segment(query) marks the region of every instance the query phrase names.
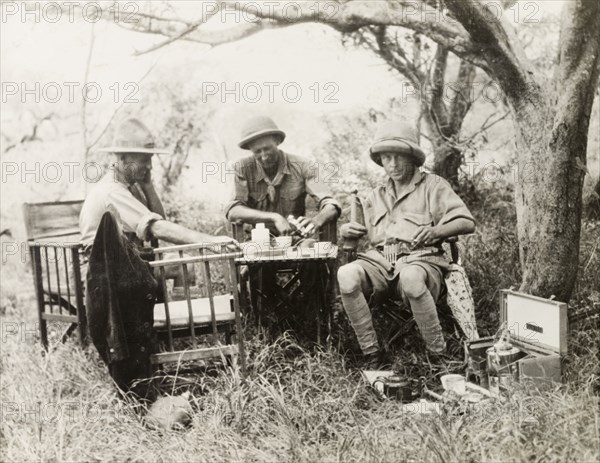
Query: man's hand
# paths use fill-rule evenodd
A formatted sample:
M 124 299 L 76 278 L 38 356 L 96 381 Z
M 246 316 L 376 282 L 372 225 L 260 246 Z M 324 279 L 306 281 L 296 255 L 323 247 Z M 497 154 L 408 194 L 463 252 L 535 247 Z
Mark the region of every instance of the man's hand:
M 283 236 L 290 235 L 292 231 L 291 225 L 289 223 L 284 217 L 279 214 L 274 214 L 273 219 L 273 223 L 276 228 L 281 236 Z
M 223 235 L 212 236 L 210 242 L 215 244 L 214 248 L 215 252 L 220 251 L 220 245 L 226 245 L 225 250 L 232 252 L 238 251 L 240 249 L 239 242 L 229 236 Z
M 217 235 L 212 237 L 211 242 L 217 244 L 234 244 L 239 246 L 239 243 L 233 238 L 226 235 Z
M 443 238 L 440 233 L 438 228 L 434 226 L 420 226 L 415 232 L 412 238 L 411 245 L 415 247 L 422 244 L 429 245 L 433 244 Z
M 142 179 L 138 181 L 139 186 L 145 191 L 145 189 L 151 186 L 152 186 L 151 169 L 147 169 L 146 173 Z
M 352 238 L 356 239 L 360 238 L 365 235 L 368 231 L 366 227 L 356 222 L 350 222 L 341 226 L 340 229 L 341 236 L 344 238 Z
M 162 203 L 159 198 L 152 182 L 151 169 L 147 169 L 145 174 L 142 180 L 136 182 L 136 186 L 141 189 L 147 201 L 147 205 L 149 210 L 158 214 L 164 218 L 166 218 L 166 214 Z
M 298 219 L 298 223 L 304 228 L 306 236 L 313 236 L 318 234 L 318 232 L 322 225 L 320 221 L 315 217 L 311 218 L 300 216 Z

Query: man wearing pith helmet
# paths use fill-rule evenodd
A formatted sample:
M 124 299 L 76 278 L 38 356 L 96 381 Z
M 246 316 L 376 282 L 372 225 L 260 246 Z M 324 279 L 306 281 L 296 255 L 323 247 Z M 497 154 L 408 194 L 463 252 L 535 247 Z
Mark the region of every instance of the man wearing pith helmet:
M 315 233 L 326 223 L 337 219 L 341 210 L 339 204 L 331 195 L 322 171 L 318 170 L 318 165 L 306 159 L 280 150 L 279 146 L 287 136 L 270 117 L 260 116 L 249 119 L 241 131 L 241 139 L 237 146 L 243 149 L 251 151 L 253 155 L 243 158 L 234 164 L 235 180 L 233 198 L 226 209 L 226 217 L 231 221 L 240 221 L 253 224 L 263 222 L 276 234 L 287 235 L 291 233 L 292 229 L 287 219 L 290 214 L 299 219 L 301 226 L 311 230 Z M 305 218 L 305 201 L 308 194 L 318 202 L 318 213 L 312 218 Z
M 382 123 L 377 131 L 369 152 L 371 160 L 383 168 L 388 177 L 385 185 L 375 188 L 362 201 L 365 225 L 351 221 L 340 228 L 343 238 L 359 238 L 367 234 L 371 246 L 366 252 L 358 254 L 357 260 L 341 267 L 338 272 L 338 279 L 343 305 L 355 332 L 368 367 L 382 366 L 383 357 L 374 328 L 369 305 L 393 296 L 399 297 L 409 304 L 427 348 L 433 357 L 443 358 L 446 348 L 435 304 L 440 296 L 449 262 L 441 246 L 444 238 L 474 232 L 475 221 L 463 202 L 442 177 L 419 170 L 425 160 L 425 154 L 419 145 L 415 131 L 411 125 L 402 121 Z
M 189 229 L 165 219 L 165 214 L 163 206 L 152 183 L 152 158 L 154 154 L 171 154 L 167 151 L 156 147 L 154 139 L 148 128 L 139 119 L 131 118 L 124 121 L 116 130 L 112 146 L 104 148 L 98 151 L 113 153 L 114 159 L 109 170 L 88 193 L 82 208 L 79 221 L 82 243 L 85 252 L 88 256 L 103 214 L 109 210 L 113 212 L 126 236 L 138 246 L 154 238 L 161 239 L 174 244 L 184 244 L 200 242 L 211 243 L 231 243 L 232 239 L 226 236 L 215 236 Z
M 323 171 L 319 171 L 319 165 L 301 157 L 281 151 L 278 146 L 285 140 L 286 135 L 270 117 L 260 116 L 248 119 L 241 132 L 241 139 L 238 144 L 240 148 L 251 151 L 251 155 L 243 158 L 234 164 L 235 177 L 232 200 L 226 208 L 226 218 L 233 222 L 242 222 L 251 224 L 265 223 L 272 233 L 278 235 L 289 235 L 294 230 L 286 217 L 293 216 L 308 233 L 315 236 L 326 223 L 337 220 L 341 210 L 340 206 L 330 193 Z M 249 276 L 252 288 L 261 284 L 264 294 L 270 296 L 275 287 L 275 271 L 271 268 L 264 268 L 260 271 L 256 268 L 249 268 Z M 318 266 L 313 263 L 305 263 L 301 268 L 300 281 L 308 294 L 319 276 Z M 318 203 L 318 213 L 310 219 L 306 217 L 306 198 L 308 194 Z M 253 291 L 253 307 L 258 303 L 257 292 Z

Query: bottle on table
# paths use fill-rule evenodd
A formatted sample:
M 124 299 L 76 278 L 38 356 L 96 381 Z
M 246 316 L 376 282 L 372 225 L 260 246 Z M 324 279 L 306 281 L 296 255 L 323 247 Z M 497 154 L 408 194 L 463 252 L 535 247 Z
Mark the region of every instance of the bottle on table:
M 251 240 L 256 243 L 263 247 L 268 250 L 270 243 L 270 231 L 266 228 L 264 223 L 257 223 L 254 229 L 251 230 Z
M 364 213 L 360 199 L 358 196 L 358 190 L 354 190 L 350 196 L 350 221 L 360 223 L 358 224 L 364 225 Z M 358 247 L 359 239 L 357 238 L 344 238 L 343 250 L 350 253 L 355 253 Z

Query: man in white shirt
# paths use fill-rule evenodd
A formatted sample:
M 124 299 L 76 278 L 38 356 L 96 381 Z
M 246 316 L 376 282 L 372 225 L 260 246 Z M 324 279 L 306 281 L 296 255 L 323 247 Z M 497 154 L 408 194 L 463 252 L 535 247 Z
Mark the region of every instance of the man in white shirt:
M 87 255 L 94 241 L 102 215 L 107 211 L 113 212 L 127 237 L 140 247 L 145 240 L 160 239 L 175 244 L 184 244 L 201 242 L 215 244 L 235 243 L 229 236 L 215 236 L 189 229 L 165 219 L 164 209 L 151 181 L 152 159 L 153 154 L 170 154 L 164 150 L 157 149 L 149 129 L 137 119 L 132 118 L 124 121 L 117 129 L 113 146 L 100 150 L 115 154 L 115 160 L 110 169 L 88 194 L 81 210 L 79 222 L 82 237 L 81 242 Z

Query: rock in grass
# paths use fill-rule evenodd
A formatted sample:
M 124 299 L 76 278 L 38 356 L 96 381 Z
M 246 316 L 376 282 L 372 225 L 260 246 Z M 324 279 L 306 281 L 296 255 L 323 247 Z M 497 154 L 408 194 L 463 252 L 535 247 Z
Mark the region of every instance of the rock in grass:
M 156 400 L 150 407 L 146 416 L 146 424 L 152 428 L 164 430 L 181 429 L 190 424 L 192 412 L 192 408 L 189 402 L 190 393 L 186 392 L 178 396 L 163 396 Z

